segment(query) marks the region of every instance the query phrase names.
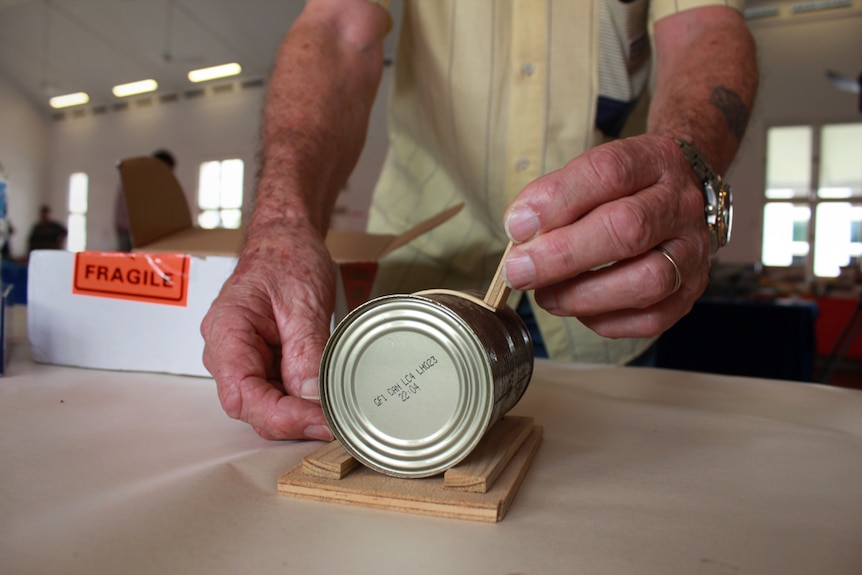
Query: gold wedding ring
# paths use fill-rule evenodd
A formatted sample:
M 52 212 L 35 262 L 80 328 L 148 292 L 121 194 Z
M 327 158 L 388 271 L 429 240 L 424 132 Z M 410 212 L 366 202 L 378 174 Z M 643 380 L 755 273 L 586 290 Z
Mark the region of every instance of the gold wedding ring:
M 675 293 L 679 290 L 681 283 L 681 275 L 679 267 L 677 263 L 673 257 L 667 249 L 662 246 L 656 246 L 656 250 L 660 252 L 671 264 L 674 270 L 674 283 L 671 295 Z

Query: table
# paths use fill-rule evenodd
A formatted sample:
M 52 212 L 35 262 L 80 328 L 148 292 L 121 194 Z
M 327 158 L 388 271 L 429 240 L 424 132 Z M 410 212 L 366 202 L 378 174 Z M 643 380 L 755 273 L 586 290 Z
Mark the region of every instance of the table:
M 256 573 L 603 574 L 862 574 L 862 392 L 810 384 L 656 369 L 576 366 L 538 360 L 533 383 L 513 413 L 533 416 L 544 428 L 544 441 L 511 509 L 501 523 L 493 524 L 412 515 L 294 499 L 276 493 L 277 478 L 322 444 L 315 442 L 272 442 L 259 439 L 249 427 L 222 414 L 212 379 L 88 370 L 34 364 L 16 347 L 6 377 L 0 380 L 0 572 L 12 574 Z

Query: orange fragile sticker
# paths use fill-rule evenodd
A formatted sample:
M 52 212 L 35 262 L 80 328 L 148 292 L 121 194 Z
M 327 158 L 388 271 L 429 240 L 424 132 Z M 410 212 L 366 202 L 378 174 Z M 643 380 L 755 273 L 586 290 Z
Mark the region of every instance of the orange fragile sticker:
M 75 260 L 73 290 L 74 294 L 180 306 L 185 307 L 187 303 L 189 277 L 190 255 L 171 253 L 152 254 L 148 253 L 92 252 L 77 252 Z

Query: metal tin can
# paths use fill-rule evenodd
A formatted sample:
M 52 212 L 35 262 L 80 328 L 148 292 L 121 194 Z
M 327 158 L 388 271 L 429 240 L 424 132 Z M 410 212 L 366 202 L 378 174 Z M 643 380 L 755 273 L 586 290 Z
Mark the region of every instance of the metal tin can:
M 338 324 L 327 343 L 320 365 L 320 389 L 322 408 L 332 432 L 348 452 L 366 466 L 388 475 L 413 478 L 435 475 L 455 465 L 471 452 L 487 430 L 517 403 L 528 386 L 533 370 L 533 348 L 529 333 L 520 317 L 508 306 L 496 311 L 482 304 L 481 299 L 464 294 L 431 291 L 408 295 L 393 295 L 376 298 L 356 308 Z

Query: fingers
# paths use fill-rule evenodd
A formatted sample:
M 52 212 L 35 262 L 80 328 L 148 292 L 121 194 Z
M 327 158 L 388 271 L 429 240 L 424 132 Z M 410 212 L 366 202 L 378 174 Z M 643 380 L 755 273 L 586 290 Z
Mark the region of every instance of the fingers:
M 634 258 L 671 239 L 681 239 L 694 247 L 678 257 L 706 258 L 708 240 L 703 214 L 703 197 L 692 178 L 690 169 L 676 145 L 667 138 L 646 137 L 639 139 L 634 138 L 593 150 L 569 163 L 565 168 L 538 180 L 526 188 L 507 212 L 507 229 L 517 243 L 510 252 L 504 268 L 506 282 L 515 289 L 539 289 L 551 286 L 593 269 Z M 520 234 L 528 229 L 520 215 L 525 208 L 537 232 L 525 240 Z M 594 170 L 607 165 L 607 173 L 598 176 Z
M 320 359 L 329 334 L 333 289 L 331 262 L 321 243 L 317 250 L 311 241 L 303 241 L 294 251 L 282 248 L 284 242 L 273 242 L 265 255 L 241 262 L 223 287 L 201 324 L 201 330 L 205 343 L 203 358 L 206 367 L 215 378 L 221 403 L 227 415 L 248 423 L 263 437 L 271 439 L 333 439 L 320 406 L 317 379 Z
M 702 193 L 688 163 L 673 140 L 658 136 L 645 136 L 614 142 L 588 151 L 559 170 L 535 181 L 522 191 L 506 213 L 505 226 L 515 244 L 504 263 L 504 278 L 511 287 L 523 290 L 534 289 L 537 303 L 554 315 L 575 316 L 604 337 L 650 337 L 658 335 L 690 311 L 695 299 L 703 292 L 709 277 L 708 238 Z
M 626 309 L 588 317 L 579 317 L 580 321 L 589 328 L 601 335 L 608 338 L 642 337 L 646 338 L 657 337 L 692 309 L 683 299 L 675 296 L 664 300 L 648 308 L 636 310 Z
M 678 291 L 681 285 L 681 273 L 677 263 L 668 249 L 660 245 L 654 249 L 659 253 L 666 258 L 673 268 L 674 282 L 670 293 L 672 295 Z
M 540 234 L 571 224 L 599 205 L 628 196 L 637 191 L 656 184 L 666 177 L 668 160 L 682 156 L 673 141 L 666 138 L 645 136 L 611 143 L 590 150 L 572 160 L 564 167 L 536 180 L 527 186 L 510 205 L 504 218 L 504 225 L 509 236 L 515 243 L 523 243 Z
M 514 246 L 509 255 L 504 269 L 506 281 L 515 289 L 534 289 L 548 286 L 592 269 L 641 254 L 673 233 L 675 214 L 665 212 L 667 217 L 658 217 L 650 205 L 654 202 L 648 198 L 628 197 L 597 207 L 580 219 L 576 225 L 569 225 L 548 231 L 522 244 Z
M 275 359 L 279 354 L 277 344 L 279 340 L 276 323 L 265 315 L 256 313 L 251 307 L 247 308 L 236 303 L 235 296 L 222 294 L 214 303 L 204 318 L 201 325 L 201 333 L 205 341 L 202 362 L 219 384 L 223 382 L 237 382 L 250 374 L 271 381 L 279 381 L 280 377 Z M 223 394 L 223 406 L 231 417 L 238 418 L 240 414 L 240 406 L 224 401 L 224 397 L 233 397 L 231 393 Z
M 283 360 L 278 352 L 278 339 L 273 322 L 258 318 L 257 324 L 246 320 L 250 313 L 227 312 L 216 305 L 207 316 L 201 327 L 207 342 L 204 351 L 204 364 L 215 378 L 221 403 L 226 413 L 231 417 L 247 422 L 263 437 L 270 439 L 308 439 L 331 440 L 332 435 L 327 426 L 319 401 L 316 379 L 317 368 L 312 355 L 305 366 L 294 364 L 289 371 L 302 380 L 287 386 L 278 369 Z M 307 344 L 315 338 L 304 338 L 306 349 L 310 355 L 314 346 Z
M 663 245 L 642 257 L 640 265 L 648 267 L 651 271 L 643 271 L 641 276 L 642 286 L 645 292 L 637 301 L 643 307 L 624 307 L 620 310 L 605 306 L 605 311 L 597 311 L 578 316 L 582 323 L 604 337 L 612 338 L 635 337 L 657 337 L 690 311 L 696 298 L 702 294 L 706 286 L 708 274 L 699 272 L 685 273 L 676 262 L 671 250 Z M 602 306 L 596 306 L 596 310 L 601 310 Z
M 319 403 L 287 395 L 278 370 L 280 353 L 274 352 L 272 341 L 279 341 L 272 321 L 249 322 L 246 313 L 231 313 L 216 305 L 206 317 L 201 328 L 205 338 L 204 364 L 216 380 L 220 402 L 228 416 L 247 422 L 263 437 L 271 439 L 331 439 Z
M 235 386 L 219 386 L 220 399 L 223 393 L 237 394 L 238 398 L 231 401 L 240 401 L 240 412 L 239 419 L 248 423 L 264 438 L 277 440 L 292 439 L 313 439 L 329 441 L 333 438 L 326 424 L 325 418 L 319 403 L 284 394 L 268 381 L 253 377 L 249 377 Z
M 677 264 L 676 268 L 660 250 L 655 249 L 635 258 L 601 269 L 584 273 L 573 279 L 535 291 L 537 304 L 554 315 L 578 317 L 584 324 L 605 337 L 653 337 L 660 334 L 689 312 L 694 301 L 705 289 L 708 276 L 708 261 L 706 267 Z M 676 251 L 685 251 L 685 245 L 680 242 L 673 242 L 663 248 L 677 261 Z
M 319 402 L 319 393 L 317 380 L 320 360 L 329 336 L 331 311 L 322 314 L 317 306 L 298 303 L 307 299 L 297 299 L 285 304 L 291 307 L 291 315 L 281 318 L 279 325 L 279 333 L 286 334 L 281 347 L 282 355 L 279 365 L 279 371 L 283 379 L 285 391 L 289 395 Z

